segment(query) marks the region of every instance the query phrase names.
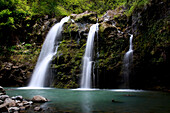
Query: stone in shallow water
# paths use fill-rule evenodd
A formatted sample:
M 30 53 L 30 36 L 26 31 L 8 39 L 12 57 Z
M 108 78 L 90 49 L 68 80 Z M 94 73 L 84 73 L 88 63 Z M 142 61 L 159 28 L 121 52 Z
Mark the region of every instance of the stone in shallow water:
M 48 100 L 46 98 L 39 95 L 35 96 L 32 98 L 33 103 L 34 102 L 47 102 Z
M 31 106 L 29 105 L 26 105 L 24 106 L 26 110 L 27 109 Z
M 26 110 L 26 108 L 22 106 L 23 107 L 20 107 L 21 112 L 22 111 Z
M 28 101 L 28 102 L 30 105 L 34 103 L 32 101 Z
M 43 109 L 40 107 L 36 107 L 35 106 L 34 111 L 41 111 Z
M 21 102 L 23 103 L 21 104 L 26 105 L 30 105 L 34 103 L 31 101 L 27 101 L 25 100 Z
M 19 111 L 21 109 L 17 107 L 10 107 L 9 109 L 8 107 L 8 112 L 12 112 Z

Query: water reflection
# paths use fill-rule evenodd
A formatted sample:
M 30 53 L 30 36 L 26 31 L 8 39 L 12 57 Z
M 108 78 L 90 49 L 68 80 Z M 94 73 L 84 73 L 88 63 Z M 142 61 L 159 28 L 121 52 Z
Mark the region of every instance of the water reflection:
M 82 92 L 84 93 L 81 93 L 81 109 L 82 113 L 91 113 L 92 112 L 92 108 L 93 102 L 91 98 L 91 93 L 86 91 Z
M 44 97 L 49 99 L 50 101 L 45 103 L 41 103 L 40 106 L 45 110 L 44 113 L 55 113 L 59 112 L 60 113 L 68 112 L 75 113 L 89 113 L 96 112 L 96 113 L 100 112 L 105 113 L 103 112 L 109 113 L 107 112 L 126 113 L 124 112 L 133 113 L 170 113 L 169 101 L 170 99 L 170 94 L 168 93 L 163 92 L 147 91 L 140 90 L 124 89 L 98 90 L 94 90 L 77 89 L 73 90 L 63 89 L 23 89 L 9 88 L 5 90 L 9 96 L 17 96 L 22 94 L 23 98 L 30 99 L 34 96 L 36 95 L 40 95 Z M 34 109 L 28 109 L 28 113 L 34 113 Z M 114 101 L 112 103 L 112 100 L 116 100 Z M 36 104 L 33 105 L 36 106 Z

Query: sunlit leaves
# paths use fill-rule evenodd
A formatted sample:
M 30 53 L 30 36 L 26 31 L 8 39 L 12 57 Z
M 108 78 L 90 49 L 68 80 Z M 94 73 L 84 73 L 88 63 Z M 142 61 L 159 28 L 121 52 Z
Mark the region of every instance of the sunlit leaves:
M 0 18 L 5 17 L 3 16 L 8 16 L 13 12 L 8 9 L 5 9 L 1 11 L 0 14 Z
M 16 29 L 18 24 L 16 23 L 21 23 L 19 22 L 26 19 L 26 17 L 31 16 L 30 8 L 31 7 L 27 5 L 27 0 L 0 0 L 0 3 L 2 7 L 0 8 L 3 8 L 0 13 L 0 25 L 3 26 L 14 28 Z

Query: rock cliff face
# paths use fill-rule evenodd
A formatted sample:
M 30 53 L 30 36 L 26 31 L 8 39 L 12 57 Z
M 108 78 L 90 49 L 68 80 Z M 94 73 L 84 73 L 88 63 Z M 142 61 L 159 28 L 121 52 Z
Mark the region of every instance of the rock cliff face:
M 26 33 L 23 35 L 18 33 L 17 35 L 19 35 L 18 40 L 23 41 L 24 39 L 24 42 L 22 43 L 18 42 L 17 45 L 4 46 L 0 46 L 0 50 L 2 50 L 1 54 L 0 55 L 0 84 L 3 86 L 18 86 L 16 87 L 26 86 L 28 83 L 29 79 L 31 76 L 37 60 L 38 56 L 40 52 L 41 46 L 46 35 L 49 30 L 57 21 L 55 18 L 49 18 L 47 15 L 41 18 L 37 21 L 32 20 L 34 24 L 33 25 L 31 28 L 32 33 L 29 33 L 30 31 L 26 34 L 29 36 L 25 37 Z M 24 36 L 21 38 L 19 37 Z
M 117 88 L 121 82 L 121 72 L 123 56 L 128 48 L 129 39 L 130 35 L 125 30 L 126 26 L 120 27 L 116 27 L 117 25 L 120 26 L 118 21 L 114 20 L 114 16 L 118 16 L 123 17 L 123 11 L 124 13 L 123 6 L 115 11 L 108 11 L 103 17 L 99 18 L 99 22 L 98 43 L 97 40 L 97 33 L 96 35 L 94 43 L 95 43 L 93 61 L 94 59 L 94 70 L 92 74 L 96 76 L 96 80 L 93 83 L 93 87 L 106 88 Z M 79 82 L 81 77 L 82 65 L 82 59 L 85 51 L 86 41 L 90 26 L 96 22 L 97 22 L 96 14 L 93 12 L 86 12 L 81 14 L 72 16 L 72 22 L 71 20 L 64 25 L 63 36 L 63 40 L 60 44 L 57 54 L 53 60 L 52 65 L 53 71 L 55 76 L 54 79 L 53 86 L 57 87 L 72 88 L 79 87 Z M 99 51 L 99 57 L 97 57 L 97 51 Z M 124 32 L 119 31 L 124 29 Z
M 134 49 L 135 49 L 134 53 L 134 57 L 133 72 L 131 76 L 131 87 L 134 88 L 148 88 L 163 89 L 170 88 L 170 84 L 168 82 L 170 73 L 168 70 L 168 68 L 170 64 L 170 40 L 169 36 L 170 26 L 169 28 L 170 22 L 169 24 L 170 18 L 170 10 L 168 6 L 168 1 L 166 0 L 157 1 L 159 0 L 154 0 L 149 3 L 149 4 L 142 8 L 136 8 L 131 17 L 132 19 L 131 23 L 132 27 L 132 31 L 134 35 Z
M 164 89 L 168 89 L 170 86 L 168 83 L 170 72 L 169 74 L 168 68 L 170 64 L 169 55 L 170 46 L 169 29 L 169 10 L 167 0 L 163 1 L 151 1 L 149 4 L 142 7 L 137 7 L 131 15 L 132 16 L 125 16 L 125 7 L 120 7 L 115 10 L 110 10 L 103 16 L 99 20 L 99 38 L 98 42 L 99 58 L 96 54 L 97 50 L 97 39 L 95 38 L 94 58 L 95 64 L 94 74 L 96 75 L 96 79 L 94 87 L 105 88 L 118 88 L 123 82 L 123 73 L 122 71 L 123 59 L 125 52 L 127 52 L 129 48 L 129 40 L 130 34 L 134 35 L 133 43 L 134 49 L 133 63 L 130 68 L 130 88 L 153 89 L 163 90 Z M 57 54 L 53 61 L 53 70 L 56 75 L 54 78 L 54 86 L 59 87 L 70 88 L 79 86 L 79 81 L 81 77 L 81 66 L 82 68 L 81 60 L 84 54 L 86 39 L 88 32 L 90 26 L 95 23 L 96 15 L 92 12 L 87 12 L 77 15 L 73 15 L 72 19 L 76 22 L 71 21 L 65 24 L 63 34 L 63 41 L 62 41 Z
M 98 37 L 98 42 L 95 36 L 94 59 L 94 70 L 93 72 L 96 77 L 93 87 L 102 88 L 119 88 L 120 85 L 123 84 L 123 74 L 122 70 L 123 62 L 123 58 L 125 54 L 129 48 L 129 42 L 130 34 L 134 34 L 133 43 L 133 47 L 134 51 L 133 55 L 133 63 L 130 68 L 130 88 L 151 89 L 157 89 L 159 90 L 170 89 L 170 84 L 168 81 L 170 78 L 169 65 L 170 67 L 170 40 L 169 35 L 170 25 L 170 11 L 167 0 L 151 0 L 148 4 L 141 7 L 136 7 L 132 13 L 127 16 L 126 13 L 128 9 L 124 7 L 120 7 L 113 10 L 108 10 L 104 16 L 98 17 L 99 28 Z M 51 64 L 51 68 L 53 75 L 53 82 L 51 86 L 61 88 L 75 88 L 79 87 L 80 77 L 81 79 L 82 63 L 82 58 L 84 54 L 86 45 L 87 36 L 91 25 L 97 23 L 97 13 L 87 11 L 81 14 L 71 14 L 71 20 L 64 24 L 62 35 L 63 39 L 61 42 L 57 53 L 54 57 Z M 2 60 L 2 64 L 0 72 L 0 81 L 5 81 L 9 83 L 3 85 L 7 86 L 14 85 L 22 86 L 27 81 L 31 74 L 37 58 L 32 58 L 29 63 L 23 65 L 21 61 L 19 65 L 17 63 L 13 63 L 13 60 L 5 64 Z M 47 16 L 41 19 L 40 19 L 39 23 L 35 23 L 33 27 L 34 29 L 32 35 L 35 39 L 31 42 L 36 42 L 36 46 L 30 51 L 34 54 L 32 56 L 37 57 L 40 50 L 40 43 L 42 43 L 45 36 L 50 27 L 54 24 L 57 20 L 53 18 L 51 19 Z M 12 82 L 13 78 L 17 82 Z M 97 56 L 97 51 L 99 52 L 99 56 Z M 26 67 L 31 67 L 29 69 Z M 8 78 L 13 77 L 10 79 Z

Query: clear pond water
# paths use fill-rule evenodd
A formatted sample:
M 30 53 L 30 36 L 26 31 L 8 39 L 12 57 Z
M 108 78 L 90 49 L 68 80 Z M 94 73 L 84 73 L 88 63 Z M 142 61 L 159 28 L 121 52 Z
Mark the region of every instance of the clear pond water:
M 7 90 L 7 94 L 10 96 L 22 95 L 25 98 L 30 99 L 34 96 L 37 95 L 41 95 L 49 99 L 50 101 L 39 105 L 45 109 L 45 113 L 61 113 L 65 112 L 78 113 L 127 113 L 170 113 L 170 93 L 162 92 L 149 91 L 137 90 L 94 90 L 64 89 L 57 89 L 53 88 L 39 89 L 24 89 L 10 88 L 6 88 Z M 29 113 L 34 113 L 32 109 L 28 110 Z M 114 102 L 111 101 L 114 100 Z

